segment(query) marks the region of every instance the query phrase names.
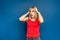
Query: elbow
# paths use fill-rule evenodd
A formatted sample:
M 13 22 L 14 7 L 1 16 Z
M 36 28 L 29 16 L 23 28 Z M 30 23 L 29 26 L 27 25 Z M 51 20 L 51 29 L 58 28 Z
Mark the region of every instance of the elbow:
M 21 17 L 20 19 L 19 17 L 19 21 L 22 21 Z
M 41 23 L 45 22 L 43 21 L 45 20 L 41 20 Z

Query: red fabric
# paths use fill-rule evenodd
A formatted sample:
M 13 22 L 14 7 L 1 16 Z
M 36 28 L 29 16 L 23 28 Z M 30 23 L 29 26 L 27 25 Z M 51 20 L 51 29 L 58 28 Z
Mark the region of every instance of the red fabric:
M 36 17 L 35 21 L 33 21 L 29 18 L 28 17 L 27 24 L 27 31 L 26 36 L 29 37 L 35 37 L 40 36 L 40 31 L 39 33 L 40 25 L 38 19 Z

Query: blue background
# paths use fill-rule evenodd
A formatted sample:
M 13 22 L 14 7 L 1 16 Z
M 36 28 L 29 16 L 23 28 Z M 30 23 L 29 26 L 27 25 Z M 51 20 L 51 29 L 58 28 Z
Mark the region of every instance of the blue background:
M 19 21 L 19 17 L 27 12 L 30 7 L 32 6 L 36 6 L 41 13 L 44 19 L 44 23 L 42 24 L 41 25 L 40 31 L 41 35 L 40 38 L 41 36 L 41 40 L 60 40 L 60 2 L 59 4 L 60 1 L 58 0 L 0 0 L 0 40 L 26 40 L 26 35 L 25 37 L 26 33 L 26 23 L 24 22 Z

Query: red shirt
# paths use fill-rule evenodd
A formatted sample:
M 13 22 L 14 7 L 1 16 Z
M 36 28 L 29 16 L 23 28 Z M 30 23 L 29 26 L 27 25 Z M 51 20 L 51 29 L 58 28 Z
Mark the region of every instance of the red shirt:
M 38 19 L 36 17 L 35 21 L 33 21 L 29 18 L 28 17 L 27 24 L 27 31 L 26 36 L 29 37 L 35 37 L 40 36 L 39 28 L 40 30 L 40 28 Z

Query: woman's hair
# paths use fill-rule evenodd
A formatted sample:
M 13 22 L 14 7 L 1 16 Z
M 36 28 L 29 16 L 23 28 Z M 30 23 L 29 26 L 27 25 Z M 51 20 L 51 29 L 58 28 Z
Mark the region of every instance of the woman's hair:
M 37 15 L 37 18 L 39 18 L 39 16 L 37 12 L 36 11 Z M 31 6 L 30 8 L 35 8 L 35 6 Z
M 30 8 L 35 8 L 35 6 L 31 6 Z

